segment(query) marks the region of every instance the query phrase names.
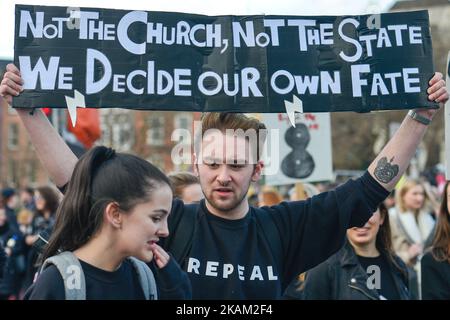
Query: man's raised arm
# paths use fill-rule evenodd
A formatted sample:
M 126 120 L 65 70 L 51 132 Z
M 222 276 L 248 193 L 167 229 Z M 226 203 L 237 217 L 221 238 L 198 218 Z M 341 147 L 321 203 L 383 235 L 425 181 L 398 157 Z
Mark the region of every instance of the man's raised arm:
M 391 191 L 405 171 L 419 144 L 422 139 L 431 120 L 439 109 L 420 110 L 418 109 L 409 112 L 403 121 L 400 127 L 395 134 L 371 164 L 368 169 L 369 172 L 386 190 Z M 427 91 L 429 100 L 435 101 L 441 103 L 445 103 L 449 96 L 445 88 L 445 84 L 441 73 L 436 73 L 430 81 L 428 90 Z
M 40 109 L 22 109 L 18 108 L 16 110 L 27 131 L 31 141 L 35 148 L 38 156 L 41 162 L 46 169 L 51 179 L 57 186 L 62 187 L 69 181 L 77 160 L 77 158 L 54 128 L 47 118 Z M 7 102 L 11 104 L 13 96 L 19 95 L 22 90 L 23 81 L 21 77 L 20 72 L 14 64 L 8 64 L 0 86 L 0 95 L 4 97 Z

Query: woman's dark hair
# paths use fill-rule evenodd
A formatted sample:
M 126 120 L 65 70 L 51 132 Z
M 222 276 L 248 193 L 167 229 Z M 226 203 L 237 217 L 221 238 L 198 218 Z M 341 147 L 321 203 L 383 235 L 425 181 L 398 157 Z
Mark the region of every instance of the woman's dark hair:
M 384 203 L 383 202 L 379 204 L 378 209 L 380 213 L 380 217 L 383 221 L 379 228 L 376 238 L 376 247 L 380 252 L 384 254 L 389 263 L 390 264 L 400 271 L 403 276 L 408 280 L 408 276 L 405 269 L 401 268 L 395 259 L 395 252 L 392 245 L 391 230 L 388 211 Z
M 446 261 L 450 264 L 450 220 L 449 209 L 447 205 L 448 199 L 447 194 L 450 182 L 448 180 L 444 188 L 442 200 L 435 234 L 433 242 L 431 251 L 434 259 L 438 261 Z
M 389 215 L 386 207 L 384 203 L 379 203 L 378 208 L 380 215 L 380 219 L 384 221 L 380 226 L 376 238 L 376 246 L 379 251 L 388 252 L 394 252 L 392 245 L 391 236 L 391 231 L 389 219 Z
M 45 206 L 43 210 L 38 213 L 42 214 L 47 210 L 49 211 L 51 215 L 55 214 L 59 204 L 59 198 L 57 193 L 51 188 L 47 186 L 43 186 L 36 189 L 36 191 L 40 193 L 41 197 L 43 198 L 45 202 Z
M 123 211 L 129 211 L 135 206 L 144 202 L 151 201 L 151 195 L 154 190 L 164 184 L 170 186 L 170 182 L 166 175 L 153 165 L 146 161 L 134 155 L 119 153 L 110 148 L 99 146 L 92 149 L 80 158 L 75 167 L 64 198 L 58 209 L 53 233 L 43 253 L 42 261 L 58 253 L 58 250 L 65 251 L 73 251 L 85 244 L 95 234 L 99 231 L 103 221 L 103 214 L 107 205 L 112 202 L 116 202 Z

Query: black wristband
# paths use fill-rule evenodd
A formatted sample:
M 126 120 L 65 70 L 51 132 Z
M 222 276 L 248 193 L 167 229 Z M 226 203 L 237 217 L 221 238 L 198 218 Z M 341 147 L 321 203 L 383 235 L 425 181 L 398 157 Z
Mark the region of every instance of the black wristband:
M 417 113 L 413 110 L 410 110 L 408 113 L 409 116 L 415 120 L 425 125 L 429 125 L 431 123 L 431 119 L 425 117 Z

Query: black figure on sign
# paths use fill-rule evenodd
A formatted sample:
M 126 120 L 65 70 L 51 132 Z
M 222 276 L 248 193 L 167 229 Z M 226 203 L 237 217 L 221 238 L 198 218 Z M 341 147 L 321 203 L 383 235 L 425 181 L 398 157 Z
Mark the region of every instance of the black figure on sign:
M 449 58 L 447 73 L 448 77 L 450 77 L 450 60 Z
M 307 151 L 306 148 L 310 141 L 310 134 L 306 125 L 302 123 L 297 123 L 295 128 L 291 127 L 285 132 L 285 140 L 289 146 L 293 149 L 283 160 L 281 164 L 281 171 L 287 176 L 293 178 L 305 178 L 311 175 L 314 169 L 315 165 L 313 158 Z

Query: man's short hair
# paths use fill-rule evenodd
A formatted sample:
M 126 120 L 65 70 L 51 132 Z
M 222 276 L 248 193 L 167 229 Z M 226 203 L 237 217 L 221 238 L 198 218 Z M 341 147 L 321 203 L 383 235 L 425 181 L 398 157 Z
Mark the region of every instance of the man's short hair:
M 225 134 L 227 130 L 241 130 L 245 132 L 248 130 L 255 130 L 257 140 L 256 142 L 257 160 L 259 160 L 261 156 L 262 150 L 267 134 L 266 126 L 262 122 L 255 118 L 247 116 L 241 113 L 228 113 L 224 112 L 220 113 L 214 112 L 202 113 L 202 123 L 201 138 L 204 137 L 205 132 L 211 129 L 216 129 Z M 195 144 L 195 150 L 198 155 L 202 139 L 196 137 Z

